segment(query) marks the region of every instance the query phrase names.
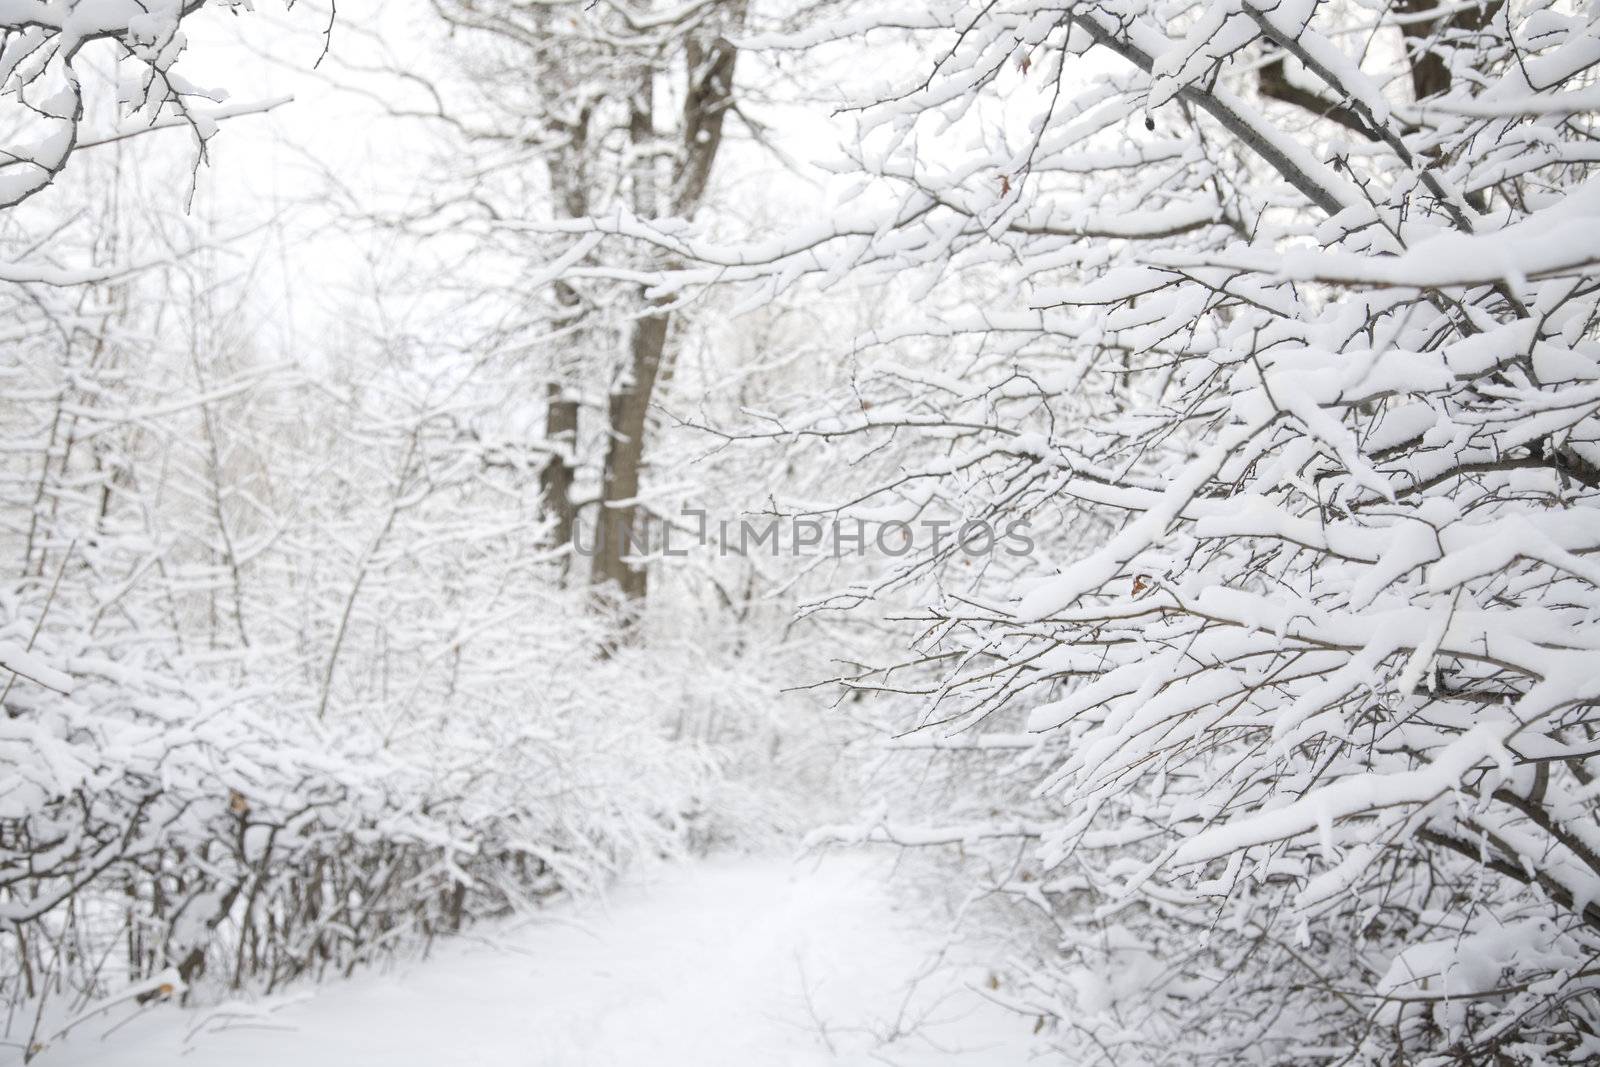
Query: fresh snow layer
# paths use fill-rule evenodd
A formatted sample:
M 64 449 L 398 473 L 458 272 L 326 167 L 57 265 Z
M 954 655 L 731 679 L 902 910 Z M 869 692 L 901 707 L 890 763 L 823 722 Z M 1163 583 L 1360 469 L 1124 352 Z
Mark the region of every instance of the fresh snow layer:
M 437 945 L 428 959 L 267 998 L 188 1010 L 169 1005 L 85 1026 L 34 1062 L 79 1067 L 767 1067 L 808 1067 L 815 1064 L 996 1067 L 1027 1062 L 1030 1025 L 986 999 L 987 972 L 933 959 L 942 940 L 940 919 L 892 902 L 878 864 L 846 854 L 817 860 L 726 859 L 668 869 L 584 908 L 559 908 Z

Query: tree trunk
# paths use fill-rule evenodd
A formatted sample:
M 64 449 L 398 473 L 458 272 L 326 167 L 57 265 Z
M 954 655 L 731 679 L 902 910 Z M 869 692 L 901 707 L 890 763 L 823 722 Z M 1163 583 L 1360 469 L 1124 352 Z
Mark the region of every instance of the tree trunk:
M 1412 83 L 1416 100 L 1420 102 L 1446 91 L 1452 83 L 1452 78 L 1436 39 L 1454 30 L 1479 32 L 1496 16 L 1502 0 L 1490 0 L 1479 7 L 1457 11 L 1446 18 L 1401 23 L 1400 29 L 1406 41 Z M 1440 6 L 1437 0 L 1398 0 L 1394 9 L 1398 15 L 1409 16 L 1433 10 Z
M 644 531 L 636 521 L 638 509 L 632 502 L 638 494 L 650 400 L 659 371 L 669 329 L 669 316 L 661 312 L 647 314 L 636 321 L 631 339 L 628 375 L 611 392 L 608 416 L 610 435 L 605 460 L 593 577 L 596 585 L 614 581 L 625 597 L 636 600 L 644 597 L 647 587 L 647 570 L 626 560 L 638 540 L 643 551 Z
M 563 280 L 554 284 L 555 298 L 561 309 L 561 322 L 573 329 L 573 336 L 559 348 L 546 385 L 545 437 L 554 448 L 539 477 L 546 515 L 552 520 L 551 541 L 558 548 L 573 545 L 577 510 L 571 495 L 577 462 L 579 403 L 574 391 L 576 387 L 573 352 L 583 348 L 582 332 L 575 326 L 583 316 L 582 297 L 574 287 Z M 548 169 L 556 210 L 571 220 L 586 217 L 589 205 L 587 146 L 593 107 L 584 107 L 572 122 L 559 124 L 558 132 L 567 138 L 567 144 Z M 570 573 L 570 558 L 563 563 L 563 573 Z
M 552 521 L 551 540 L 558 547 L 570 545 L 573 540 L 576 512 L 571 492 L 574 479 L 579 405 L 560 380 L 552 380 L 546 385 L 546 437 L 558 450 L 550 456 L 541 472 L 540 481 L 545 510 Z
M 653 302 L 633 325 L 626 368 L 611 392 L 608 408 L 609 439 L 605 459 L 592 579 L 596 587 L 613 583 L 627 600 L 642 600 L 647 592 L 647 569 L 627 561 L 636 544 L 643 551 L 646 539 L 634 502 L 639 492 L 651 400 L 666 358 L 671 315 L 661 302 Z M 668 208 L 677 217 L 692 218 L 703 197 L 722 139 L 723 123 L 731 101 L 737 48 L 720 37 L 708 46 L 692 39 L 686 46 L 687 85 Z M 654 217 L 660 209 L 651 143 L 655 140 L 652 76 L 646 73 L 634 98 L 629 127 L 630 139 L 640 153 L 633 177 L 634 211 L 642 217 Z

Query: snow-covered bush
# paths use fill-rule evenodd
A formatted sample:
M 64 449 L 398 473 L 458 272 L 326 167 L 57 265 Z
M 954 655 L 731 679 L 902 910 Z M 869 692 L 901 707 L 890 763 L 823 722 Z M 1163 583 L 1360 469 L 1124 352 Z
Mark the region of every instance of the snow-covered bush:
M 1012 994 L 1023 1009 L 1047 1017 L 1077 1062 L 1586 1062 L 1600 1052 L 1600 834 L 1596 772 L 1600 423 L 1594 89 L 1600 30 L 1592 4 L 1130 3 L 1008 3 L 937 3 L 887 15 L 875 7 L 768 44 L 859 48 L 921 40 L 926 60 L 900 81 L 856 98 L 863 129 L 837 168 L 856 179 L 813 225 L 734 248 L 679 224 L 596 219 L 592 230 L 663 246 L 688 265 L 659 279 L 658 293 L 745 282 L 757 301 L 808 276 L 901 279 L 925 312 L 861 340 L 862 368 L 849 395 L 765 417 L 761 434 L 854 442 L 856 455 L 896 460 L 874 503 L 907 516 L 949 510 L 995 522 L 1030 520 L 1034 560 L 928 552 L 893 562 L 889 576 L 926 599 L 917 659 L 849 679 L 914 697 L 922 741 L 978 757 L 958 809 L 929 828 L 879 822 L 854 836 L 1030 848 L 999 887 L 1034 901 L 1059 923 L 1059 940 Z M 882 595 L 882 583 L 846 591 L 845 602 Z

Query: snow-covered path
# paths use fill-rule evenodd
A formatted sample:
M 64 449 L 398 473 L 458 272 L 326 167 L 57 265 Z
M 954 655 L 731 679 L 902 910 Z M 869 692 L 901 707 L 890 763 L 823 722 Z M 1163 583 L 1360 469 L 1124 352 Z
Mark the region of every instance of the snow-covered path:
M 672 870 L 613 894 L 605 906 L 547 913 L 530 922 L 442 946 L 427 960 L 251 1005 L 238 1004 L 204 1013 L 165 1008 L 145 1013 L 104 1037 L 91 1026 L 38 1061 L 86 1067 L 380 1067 L 809 1067 L 826 1063 L 1005 1067 L 1026 1062 L 1028 1027 L 975 992 L 984 972 L 942 966 L 907 992 L 938 941 L 927 920 L 895 909 L 875 869 L 857 858 L 835 858 L 819 864 L 766 860 L 720 860 Z

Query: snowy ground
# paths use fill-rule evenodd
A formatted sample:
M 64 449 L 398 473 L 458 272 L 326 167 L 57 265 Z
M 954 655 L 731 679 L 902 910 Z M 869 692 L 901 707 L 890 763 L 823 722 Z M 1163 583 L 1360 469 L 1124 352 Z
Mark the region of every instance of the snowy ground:
M 929 917 L 897 909 L 885 891 L 880 869 L 855 856 L 816 861 L 720 860 L 668 871 L 585 909 L 561 910 L 437 948 L 430 959 L 281 997 L 201 1012 L 165 1007 L 143 1013 L 106 1034 L 109 1024 L 87 1028 L 34 1062 L 89 1067 L 336 1067 L 808 1067 L 815 1064 L 893 1064 L 905 1067 L 1007 1067 L 1027 1062 L 1028 1025 L 983 999 L 983 971 L 929 963 L 940 938 Z

